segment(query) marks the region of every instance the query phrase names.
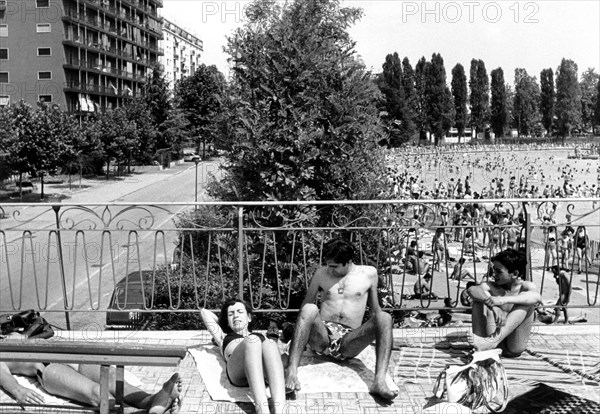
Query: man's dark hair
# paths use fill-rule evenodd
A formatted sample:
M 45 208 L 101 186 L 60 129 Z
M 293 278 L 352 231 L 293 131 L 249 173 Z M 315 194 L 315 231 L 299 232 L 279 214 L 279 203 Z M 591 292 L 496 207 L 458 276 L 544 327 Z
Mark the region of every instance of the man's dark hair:
M 502 251 L 490 259 L 491 262 L 497 261 L 507 268 L 508 272 L 511 273 L 518 271 L 519 277 L 525 279 L 527 261 L 525 252 L 512 249 L 507 249 Z
M 249 316 L 252 315 L 252 309 L 250 305 L 245 301 L 237 298 L 233 298 L 228 300 L 222 305 L 218 320 L 219 325 L 225 334 L 232 333 L 233 331 L 228 322 L 228 308 L 238 303 L 242 303 L 244 306 Z
M 323 247 L 322 256 L 324 262 L 330 260 L 334 262 L 339 264 L 346 265 L 349 261 L 353 260 L 354 254 L 355 253 L 353 245 L 347 241 L 342 239 L 333 239 L 325 244 Z

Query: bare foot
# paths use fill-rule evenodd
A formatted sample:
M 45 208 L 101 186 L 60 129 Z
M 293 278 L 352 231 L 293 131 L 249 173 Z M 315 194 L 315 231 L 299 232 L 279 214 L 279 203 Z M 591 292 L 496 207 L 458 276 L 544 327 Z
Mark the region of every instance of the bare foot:
M 497 347 L 497 343 L 495 341 L 495 335 L 489 336 L 491 337 L 483 337 L 473 334 L 473 344 L 474 348 L 478 351 L 484 351 L 494 349 Z
M 290 370 L 286 370 L 285 375 L 286 379 L 285 380 L 285 386 L 286 392 L 293 392 L 301 390 L 301 385 L 297 377 L 297 372 L 295 371 Z
M 181 403 L 179 396 L 182 389 L 181 381 L 179 374 L 175 373 L 168 381 L 164 383 L 162 389 L 157 393 L 154 396 L 151 403 L 151 407 L 149 410 L 149 414 L 154 414 L 175 413 L 179 411 L 179 407 Z
M 374 383 L 371 387 L 369 391 L 370 393 L 380 397 L 386 400 L 391 400 L 395 399 L 398 395 L 398 391 L 394 390 L 394 391 L 390 390 L 385 381 L 382 382 Z

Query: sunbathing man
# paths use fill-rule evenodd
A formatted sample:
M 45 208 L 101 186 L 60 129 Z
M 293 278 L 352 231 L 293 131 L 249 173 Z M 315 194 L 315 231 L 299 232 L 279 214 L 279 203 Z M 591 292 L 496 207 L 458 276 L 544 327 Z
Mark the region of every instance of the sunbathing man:
M 473 300 L 472 313 L 473 343 L 478 351 L 501 348 L 505 357 L 517 357 L 525 350 L 533 325 L 535 305 L 541 301 L 541 297 L 535 284 L 524 280 L 527 260 L 524 252 L 511 249 L 507 249 L 499 253 L 491 259 L 493 275 L 493 280 L 469 288 L 468 292 Z
M 386 383 L 386 377 L 392 345 L 392 317 L 381 310 L 377 295 L 378 278 L 376 269 L 371 266 L 357 265 L 353 263 L 354 247 L 346 241 L 337 239 L 329 242 L 324 246 L 322 254 L 326 265 L 319 268 L 310 282 L 294 331 L 286 373 L 286 388 L 291 391 L 300 391 L 301 385 L 297 376 L 297 370 L 305 347 L 307 343 L 318 353 L 340 360 L 352 358 L 356 356 L 375 340 L 376 344 L 376 362 L 374 382 L 370 388 L 370 392 L 387 400 L 393 400 L 398 393 L 389 389 Z M 362 325 L 367 303 L 369 307 L 370 319 Z M 321 304 L 320 310 L 315 303 L 320 292 Z
M 95 365 L 82 365 L 76 366 L 54 363 L 0 362 L 0 386 L 5 390 L 20 404 L 45 404 L 43 396 L 37 392 L 19 384 L 13 375 L 21 375 L 38 379 L 41 385 L 46 392 L 52 395 L 73 400 L 85 404 L 96 407 L 100 406 L 100 367 Z M 175 413 L 179 411 L 180 405 L 181 380 L 178 374 L 173 374 L 169 380 L 163 384 L 162 389 L 154 394 L 148 393 L 124 381 L 124 402 L 133 407 L 147 410 L 151 414 Z M 109 378 L 109 392 L 113 397 L 116 393 L 115 369 L 111 367 Z M 20 334 L 11 334 L 8 338 L 18 340 L 23 340 Z

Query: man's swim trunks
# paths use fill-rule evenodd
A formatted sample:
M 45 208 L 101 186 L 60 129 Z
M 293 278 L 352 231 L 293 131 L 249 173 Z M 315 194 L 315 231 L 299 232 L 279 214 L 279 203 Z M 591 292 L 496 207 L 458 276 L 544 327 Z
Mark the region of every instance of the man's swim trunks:
M 315 352 L 319 355 L 326 355 L 339 360 L 348 359 L 339 352 L 342 340 L 344 336 L 351 332 L 352 328 L 342 324 L 334 322 L 328 321 L 323 322 L 327 330 L 329 338 L 329 344 L 327 348 L 322 352 Z

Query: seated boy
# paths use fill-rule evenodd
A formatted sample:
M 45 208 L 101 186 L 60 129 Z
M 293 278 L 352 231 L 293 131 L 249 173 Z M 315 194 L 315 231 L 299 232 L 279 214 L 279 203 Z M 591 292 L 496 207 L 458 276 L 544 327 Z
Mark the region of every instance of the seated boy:
M 428 299 L 436 299 L 439 297 L 431 291 L 429 287 L 432 277 L 428 272 L 424 277 L 419 276 L 413 287 L 414 291 L 415 298 Z
M 491 280 L 469 288 L 468 292 L 473 300 L 472 311 L 473 343 L 476 349 L 480 351 L 497 348 L 501 348 L 505 357 L 517 357 L 526 349 L 534 318 L 535 305 L 541 301 L 541 297 L 535 284 L 525 280 L 526 262 L 526 256 L 524 252 L 511 249 L 507 249 L 491 258 L 493 276 Z

